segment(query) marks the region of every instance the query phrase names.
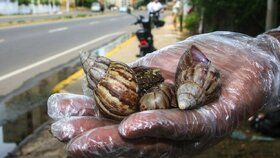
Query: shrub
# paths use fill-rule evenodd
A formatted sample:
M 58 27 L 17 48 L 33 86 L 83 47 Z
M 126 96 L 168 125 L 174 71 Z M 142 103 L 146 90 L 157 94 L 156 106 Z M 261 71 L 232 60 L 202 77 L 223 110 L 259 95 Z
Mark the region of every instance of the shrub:
M 23 20 L 18 20 L 17 23 L 22 24 L 20 23 L 25 23 L 27 21 Z
M 77 16 L 78 17 L 86 17 L 88 15 L 79 13 Z
M 55 0 L 55 5 L 59 6 L 60 4 L 61 6 L 60 0 Z
M 31 0 L 18 0 L 18 4 L 21 5 L 27 5 L 31 3 Z
M 41 0 L 41 4 L 45 4 L 46 5 L 50 3 L 51 5 L 51 1 L 45 0 Z
M 191 34 L 196 34 L 198 29 L 200 19 L 200 15 L 196 12 L 191 12 L 190 14 L 186 15 L 186 17 L 184 19 L 185 28 L 190 31 Z
M 70 19 L 74 18 L 73 17 L 72 15 L 67 15 L 63 18 Z
M 84 6 L 90 8 L 93 2 L 98 2 L 98 0 L 77 0 L 76 3 L 77 6 Z
M 203 7 L 205 9 L 204 16 L 204 28 L 205 32 L 208 32 L 220 30 L 226 30 L 239 32 L 244 33 L 251 35 L 256 35 L 263 32 L 265 27 L 266 5 L 267 1 L 261 0 L 235 0 L 231 1 L 227 0 L 191 0 L 193 5 L 194 5 L 196 10 L 200 13 L 200 12 Z

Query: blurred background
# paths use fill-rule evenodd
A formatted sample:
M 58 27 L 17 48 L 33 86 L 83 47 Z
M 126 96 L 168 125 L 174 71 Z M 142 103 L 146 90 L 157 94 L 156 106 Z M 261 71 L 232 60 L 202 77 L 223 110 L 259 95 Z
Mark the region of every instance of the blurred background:
M 185 39 L 190 36 L 216 31 L 231 31 L 243 33 L 253 37 L 279 26 L 280 22 L 280 16 L 278 12 L 280 4 L 279 0 L 160 0 L 162 7 L 159 17 L 161 24 L 155 23 L 150 26 L 152 19 L 147 7 L 151 0 L 0 0 L 0 157 L 67 157 L 64 148 L 64 144 L 52 137 L 48 131 L 51 121 L 47 115 L 46 103 L 49 96 L 56 92 L 68 92 L 82 94 L 82 78 L 83 74 L 78 57 L 80 50 L 89 51 L 128 63 L 133 61 L 140 57 L 143 52 L 149 53 L 153 51 Z M 265 113 L 260 112 L 246 121 L 226 139 L 217 145 L 196 157 L 280 157 L 280 111 Z M 153 42 L 141 36 L 150 29 L 153 36 Z M 146 20 L 139 22 L 140 15 L 144 16 Z M 143 25 L 148 21 L 148 28 Z M 147 51 L 146 46 L 152 47 Z

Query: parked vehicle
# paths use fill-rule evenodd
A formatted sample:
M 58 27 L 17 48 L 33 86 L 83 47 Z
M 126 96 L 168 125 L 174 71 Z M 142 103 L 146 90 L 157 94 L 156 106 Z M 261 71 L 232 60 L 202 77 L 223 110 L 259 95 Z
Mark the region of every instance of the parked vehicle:
M 119 8 L 120 13 L 121 12 L 125 12 L 124 13 L 128 11 L 128 7 L 127 6 L 123 6 Z
M 115 7 L 111 7 L 110 10 L 113 11 L 118 11 L 118 7 L 114 6 Z
M 96 2 L 92 3 L 91 7 L 91 11 L 96 12 L 100 12 L 101 11 L 101 7 L 100 3 Z

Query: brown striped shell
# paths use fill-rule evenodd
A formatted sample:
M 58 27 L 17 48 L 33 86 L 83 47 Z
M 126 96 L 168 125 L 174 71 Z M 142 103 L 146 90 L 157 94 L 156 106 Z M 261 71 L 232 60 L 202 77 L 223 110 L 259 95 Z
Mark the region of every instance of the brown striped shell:
M 89 88 L 93 90 L 96 89 L 96 86 L 105 75 L 110 64 L 111 60 L 110 60 L 107 58 L 100 56 L 96 57 L 98 56 L 91 54 L 87 52 L 81 52 L 80 57 L 82 65 L 83 68 L 86 75 L 87 80 L 89 84 L 88 83 Z
M 138 109 L 138 86 L 136 80 L 135 75 L 132 69 L 123 63 L 112 61 L 106 58 L 90 54 L 86 52 L 82 52 L 80 56 L 83 67 L 87 77 L 89 87 L 94 91 L 94 96 L 96 100 L 97 105 L 102 113 L 104 115 L 110 118 L 120 120 L 132 113 L 136 112 Z
M 177 93 L 176 91 L 178 105 L 180 109 L 191 109 L 196 108 L 216 98 L 218 94 L 220 87 L 220 74 L 218 70 L 212 65 L 211 61 L 207 59 L 207 58 L 196 46 L 192 46 L 180 59 L 177 69 L 176 74 L 176 83 Z
M 149 89 L 141 98 L 139 102 L 140 106 L 140 111 L 148 110 L 163 109 L 168 109 L 173 107 L 177 107 L 176 100 L 174 85 L 172 85 L 168 83 L 162 83 Z

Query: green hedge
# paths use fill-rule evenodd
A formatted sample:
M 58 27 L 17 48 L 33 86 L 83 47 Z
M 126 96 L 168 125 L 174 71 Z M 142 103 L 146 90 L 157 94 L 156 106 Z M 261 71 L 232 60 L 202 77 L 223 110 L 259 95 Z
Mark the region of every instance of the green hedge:
M 98 2 L 98 0 L 76 0 L 76 5 L 78 6 L 82 6 L 90 8 L 93 2 Z
M 31 3 L 31 0 L 18 0 L 18 4 L 20 5 L 24 5 L 22 4 L 27 5 Z
M 204 32 L 208 32 L 220 30 L 226 30 L 240 32 L 245 33 L 251 35 L 256 35 L 260 33 L 264 32 L 265 28 L 266 6 L 267 0 L 231 0 L 233 1 L 227 0 L 191 0 L 195 8 L 194 11 L 200 13 L 203 7 L 205 9 L 204 20 Z
M 27 5 L 31 4 L 31 0 L 17 0 L 18 2 L 19 5 Z M 49 1 L 47 0 L 41 0 L 40 3 L 43 4 L 49 4 Z M 59 0 L 55 0 L 55 5 L 60 5 L 60 1 Z M 38 1 L 36 0 L 34 0 L 34 4 L 37 5 L 38 3 Z M 50 4 L 54 3 L 52 2 L 54 1 L 50 0 Z M 16 1 L 16 0 L 12 0 L 15 1 Z
M 189 30 L 191 34 L 196 34 L 198 29 L 200 19 L 200 15 L 196 12 L 193 12 L 191 13 L 186 16 L 185 16 L 184 20 L 185 28 Z

